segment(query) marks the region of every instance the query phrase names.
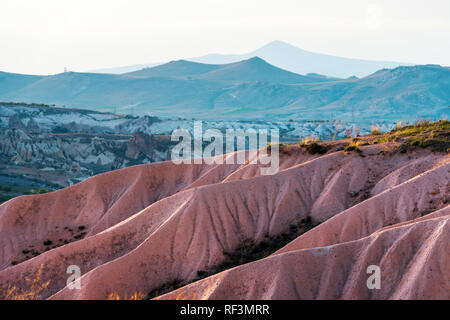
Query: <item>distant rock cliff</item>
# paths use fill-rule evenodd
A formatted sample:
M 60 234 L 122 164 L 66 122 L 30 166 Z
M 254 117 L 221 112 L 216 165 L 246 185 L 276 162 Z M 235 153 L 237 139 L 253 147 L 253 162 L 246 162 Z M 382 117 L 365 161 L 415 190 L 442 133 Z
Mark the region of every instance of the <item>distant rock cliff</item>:
M 59 108 L 43 105 L 16 103 L 0 103 L 0 174 L 27 174 L 27 177 L 64 186 L 83 180 L 95 174 L 134 165 L 162 161 L 170 159 L 170 149 L 176 142 L 170 141 L 170 135 L 176 128 L 184 128 L 192 134 L 194 121 L 185 119 L 169 120 L 146 115 L 141 117 L 99 112 L 79 109 Z M 366 134 L 372 130 L 370 126 L 359 126 L 354 123 L 314 121 L 203 121 L 203 130 L 213 128 L 224 132 L 228 129 L 279 129 L 281 142 L 296 142 L 309 135 L 323 139 L 339 139 L 349 135 Z M 381 132 L 391 128 L 393 124 L 385 123 L 380 125 Z

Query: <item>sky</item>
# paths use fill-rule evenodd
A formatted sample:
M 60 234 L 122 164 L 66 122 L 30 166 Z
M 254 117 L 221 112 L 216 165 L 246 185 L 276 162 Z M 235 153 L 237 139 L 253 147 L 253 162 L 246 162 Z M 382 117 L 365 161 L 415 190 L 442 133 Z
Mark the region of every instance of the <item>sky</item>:
M 64 68 L 81 72 L 95 69 L 174 60 L 195 57 L 210 53 L 248 53 L 274 40 L 281 40 L 305 50 L 352 58 L 406 62 L 421 64 L 431 63 L 450 66 L 450 0 L 444 0 L 317 0 L 311 1 L 289 0 L 192 0 L 186 1 L 110 0 L 0 0 L 0 71 L 34 74 L 53 74 L 63 72 Z

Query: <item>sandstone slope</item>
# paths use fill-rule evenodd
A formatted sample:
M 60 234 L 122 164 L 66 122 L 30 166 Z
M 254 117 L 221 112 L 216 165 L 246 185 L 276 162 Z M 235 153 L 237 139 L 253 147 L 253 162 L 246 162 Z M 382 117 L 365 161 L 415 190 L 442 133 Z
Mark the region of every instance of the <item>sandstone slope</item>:
M 428 148 L 402 153 L 388 150 L 389 144 L 362 146 L 362 152 L 330 152 L 322 156 L 309 154 L 300 148 L 280 155 L 280 170 L 276 175 L 260 176 L 258 165 L 247 164 L 179 165 L 167 162 L 136 166 L 98 175 L 74 186 L 48 194 L 19 197 L 0 205 L 0 298 L 65 299 L 152 298 L 156 296 L 166 299 L 298 299 L 344 298 L 363 299 L 449 298 L 449 233 L 450 157 L 444 153 L 433 153 Z M 316 226 L 266 258 L 236 267 L 200 280 L 200 270 L 212 271 L 243 243 L 250 240 L 255 244 L 285 236 L 292 226 L 310 220 Z M 366 267 L 373 264 L 381 266 L 382 290 L 371 291 L 366 288 Z M 72 290 L 65 285 L 69 275 L 65 272 L 70 265 L 78 265 L 82 271 L 81 290 Z M 169 283 L 175 288 L 189 283 L 193 283 L 162 296 Z

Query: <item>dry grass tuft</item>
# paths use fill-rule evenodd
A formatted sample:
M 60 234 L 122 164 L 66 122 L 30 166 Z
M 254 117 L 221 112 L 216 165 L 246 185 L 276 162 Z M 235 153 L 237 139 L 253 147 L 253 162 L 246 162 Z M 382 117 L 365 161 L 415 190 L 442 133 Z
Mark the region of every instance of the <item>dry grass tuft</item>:
M 34 300 L 41 299 L 41 292 L 45 290 L 50 284 L 50 280 L 43 282 L 42 279 L 43 264 L 41 264 L 34 277 L 35 278 L 27 277 L 26 276 L 25 281 L 30 284 L 30 289 L 26 290 L 19 288 L 16 286 L 8 287 L 5 298 L 8 300 Z

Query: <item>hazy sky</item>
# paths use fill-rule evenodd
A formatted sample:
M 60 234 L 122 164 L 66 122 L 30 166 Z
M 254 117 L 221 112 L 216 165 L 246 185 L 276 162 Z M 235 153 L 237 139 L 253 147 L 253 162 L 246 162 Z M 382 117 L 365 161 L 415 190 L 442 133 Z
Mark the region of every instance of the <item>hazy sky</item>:
M 450 0 L 444 0 L 339 0 L 316 0 L 312 1 L 286 0 L 192 0 L 186 1 L 110 0 L 0 0 L 0 70 L 20 73 L 49 74 L 62 72 L 65 66 L 75 71 L 172 60 L 198 56 L 209 53 L 247 53 L 273 40 L 285 41 L 305 50 L 356 58 L 450 65 Z

